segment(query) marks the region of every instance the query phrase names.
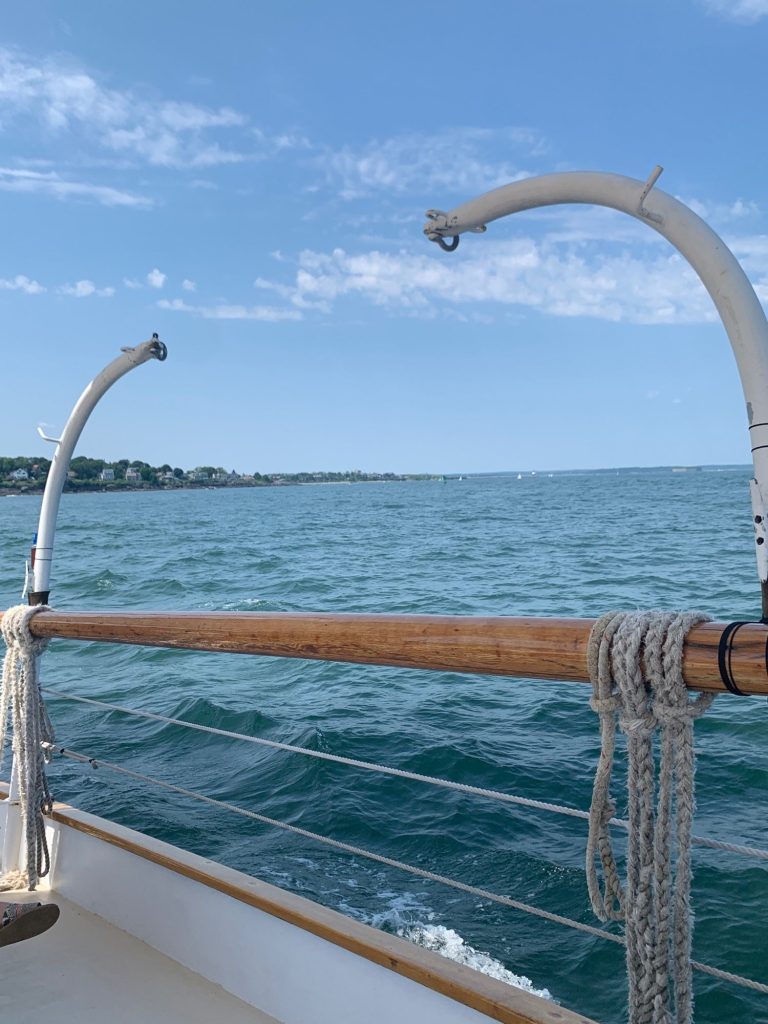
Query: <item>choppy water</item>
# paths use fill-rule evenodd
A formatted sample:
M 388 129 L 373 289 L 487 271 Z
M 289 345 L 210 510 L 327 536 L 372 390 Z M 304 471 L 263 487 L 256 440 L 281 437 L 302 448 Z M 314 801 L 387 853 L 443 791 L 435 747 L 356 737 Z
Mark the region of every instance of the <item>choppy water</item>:
M 745 469 L 695 473 L 563 474 L 461 481 L 63 497 L 54 569 L 53 603 L 60 608 L 371 611 L 476 614 L 596 615 L 613 607 L 694 607 L 726 619 L 754 616 L 758 606 Z M 44 658 L 44 679 L 51 686 L 198 722 L 544 799 L 587 807 L 598 744 L 586 687 L 378 668 L 57 642 Z M 584 824 L 184 730 L 52 700 L 51 708 L 61 743 L 287 821 L 590 922 L 583 874 Z M 397 931 L 508 980 L 511 971 L 566 1005 L 607 1023 L 624 1019 L 623 951 L 602 942 L 224 813 L 219 813 L 112 775 L 59 761 L 51 767 L 55 796 L 249 872 L 378 926 Z M 696 727 L 699 756 L 697 833 L 768 846 L 765 808 L 768 730 L 765 701 L 722 697 Z M 757 862 L 701 850 L 695 853 L 696 958 L 764 980 L 768 929 L 766 872 Z M 0 608 L 17 602 L 24 558 L 36 522 L 39 498 L 0 498 Z M 697 1021 L 768 1021 L 768 1000 L 696 977 Z

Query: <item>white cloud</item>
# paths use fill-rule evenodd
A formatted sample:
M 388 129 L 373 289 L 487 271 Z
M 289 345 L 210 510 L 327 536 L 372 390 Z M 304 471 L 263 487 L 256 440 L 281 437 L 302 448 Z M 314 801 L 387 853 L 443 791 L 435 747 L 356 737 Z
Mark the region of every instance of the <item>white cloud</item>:
M 44 293 L 47 289 L 35 280 L 29 278 L 25 275 L 17 275 L 12 279 L 0 279 L 0 289 L 5 290 L 18 290 L 31 295 Z
M 267 306 L 250 306 L 221 304 L 213 306 L 196 306 L 190 305 L 180 299 L 168 300 L 162 299 L 157 302 L 157 306 L 161 309 L 194 314 L 207 319 L 232 320 L 253 320 L 267 322 L 294 321 L 302 319 L 302 315 L 297 309 L 283 308 Z
M 768 235 L 762 234 L 760 235 L 733 236 L 726 239 L 730 248 L 745 268 L 765 271 L 768 267 Z
M 7 48 L 0 48 L 0 108 L 3 113 L 0 130 L 14 118 L 38 122 L 47 137 L 65 136 L 69 146 L 74 140 L 86 153 L 89 143 L 121 160 L 167 168 L 207 168 L 276 156 L 285 151 L 309 148 L 310 142 L 298 133 L 282 132 L 270 135 L 250 125 L 245 114 L 226 106 L 215 107 L 158 97 L 145 90 L 110 88 L 71 61 L 58 57 L 39 60 Z M 217 188 L 215 184 L 198 177 L 192 187 Z
M 460 259 L 406 251 L 388 253 L 375 250 L 352 255 L 340 249 L 327 253 L 306 251 L 301 254 L 295 280 L 290 286 L 257 279 L 254 284 L 286 296 L 298 309 L 313 308 L 328 310 L 343 297 L 357 296 L 373 304 L 406 311 L 412 315 L 465 314 L 474 306 L 518 306 L 561 317 L 591 317 L 618 322 L 651 323 L 698 323 L 716 320 L 715 308 L 694 273 L 678 255 L 660 255 L 654 248 L 637 256 L 589 245 L 574 245 L 520 238 L 508 241 L 490 242 L 483 240 Z
M 704 0 L 704 5 L 711 13 L 720 15 L 729 20 L 744 24 L 753 24 L 768 15 L 768 0 Z
M 189 292 L 196 292 L 197 286 L 195 282 L 189 279 L 184 279 L 182 282 L 182 289 Z
M 36 61 L 4 48 L 0 53 L 0 100 L 6 120 L 13 116 L 34 117 L 52 134 L 81 135 L 109 151 L 157 166 L 170 167 L 211 166 L 241 161 L 245 154 L 209 139 L 212 132 L 240 128 L 246 124 L 245 116 L 227 107 L 211 108 L 188 103 L 141 96 L 131 91 L 107 88 L 85 71 L 55 59 Z
M 508 315 L 513 307 L 559 317 L 587 317 L 625 323 L 684 324 L 717 322 L 718 316 L 713 303 L 690 265 L 661 238 L 634 220 L 606 210 L 564 210 L 559 220 L 552 210 L 520 217 L 523 227 L 536 233 L 504 239 L 466 235 L 457 256 L 447 256 L 425 242 L 418 247 L 394 251 L 378 246 L 354 253 L 343 250 L 300 252 L 293 273 L 284 253 L 275 253 L 275 278 L 256 277 L 252 286 L 275 297 L 281 305 L 236 305 L 190 306 L 178 298 L 162 307 L 214 318 L 286 319 L 292 306 L 297 318 L 312 310 L 328 313 L 341 301 L 358 300 L 411 316 L 486 319 Z M 768 303 L 768 235 L 743 234 L 726 240 L 747 271 L 759 297 Z M 733 203 L 701 203 L 701 209 L 738 223 L 755 212 L 750 204 L 740 199 Z
M 688 206 L 699 216 L 708 222 L 720 224 L 741 220 L 759 215 L 760 211 L 759 206 L 754 201 L 738 199 L 732 202 L 725 202 L 703 201 L 693 198 L 677 197 Z
M 124 277 L 122 282 L 125 287 L 132 290 L 140 289 L 144 286 L 137 279 Z
M 147 284 L 151 287 L 157 289 L 162 289 L 167 279 L 167 275 L 161 272 L 158 268 L 155 268 L 147 274 L 146 277 Z
M 761 235 L 726 237 L 725 240 L 749 277 L 761 302 L 768 305 L 768 235 Z
M 546 150 L 546 144 L 542 138 L 529 130 L 520 128 L 486 129 L 464 127 L 451 129 L 431 135 L 417 134 L 397 136 L 381 140 L 372 140 L 361 148 L 345 147 L 337 151 L 328 150 L 317 160 L 329 182 L 337 186 L 343 198 L 352 199 L 382 190 L 389 195 L 417 191 L 443 192 L 453 195 L 464 192 L 485 191 L 524 177 L 530 172 L 523 165 Z M 513 159 L 498 155 L 514 153 Z
M 260 142 L 265 150 L 270 150 L 274 152 L 278 152 L 284 150 L 307 150 L 312 148 L 312 142 L 304 135 L 297 132 L 287 132 L 272 136 L 267 135 L 259 129 L 253 129 L 253 133 Z
M 65 284 L 57 289 L 59 294 L 80 298 L 95 296 L 100 297 L 112 297 L 116 290 L 112 287 L 97 288 L 93 281 L 86 279 L 77 281 L 74 285 Z
M 66 180 L 54 171 L 46 172 L 0 167 L 0 190 L 18 192 L 45 194 L 61 200 L 72 199 L 90 200 L 106 206 L 119 206 L 149 209 L 154 202 L 147 197 L 102 185 Z M 0 101 L 3 94 L 0 90 Z

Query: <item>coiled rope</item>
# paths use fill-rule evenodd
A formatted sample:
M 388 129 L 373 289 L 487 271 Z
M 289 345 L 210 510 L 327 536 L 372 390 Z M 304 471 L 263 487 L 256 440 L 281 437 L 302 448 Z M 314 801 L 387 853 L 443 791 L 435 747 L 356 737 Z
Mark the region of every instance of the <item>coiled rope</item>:
M 601 920 L 624 919 L 627 955 L 629 1024 L 691 1024 L 693 1011 L 691 967 L 690 852 L 694 799 L 693 720 L 703 714 L 714 698 L 712 694 L 700 694 L 690 701 L 682 673 L 684 639 L 690 628 L 708 618 L 701 613 L 612 612 L 599 618 L 590 634 L 588 661 L 593 687 L 592 708 L 600 718 L 601 752 L 594 783 L 587 848 L 587 882 L 593 909 Z M 609 792 L 618 725 L 627 737 L 629 830 L 626 891 L 622 887 L 607 825 L 616 810 Z M 654 734 L 659 733 L 658 779 L 654 759 Z M 603 887 L 598 878 L 596 859 L 602 864 Z
M 26 866 L 24 870 L 10 870 L 0 880 L 0 889 L 35 888 L 40 878 L 48 874 L 50 861 L 45 833 L 44 814 L 50 812 L 53 803 L 45 772 L 45 762 L 51 758 L 42 743 L 54 741 L 54 732 L 41 695 L 37 667 L 38 659 L 47 646 L 47 640 L 33 637 L 29 630 L 29 619 L 48 607 L 20 605 L 8 609 L 2 617 L 2 634 L 7 647 L 4 659 L 0 692 L 0 764 L 3 756 L 9 717 L 12 721 L 13 733 L 12 747 L 19 794 L 19 803 L 26 848 Z

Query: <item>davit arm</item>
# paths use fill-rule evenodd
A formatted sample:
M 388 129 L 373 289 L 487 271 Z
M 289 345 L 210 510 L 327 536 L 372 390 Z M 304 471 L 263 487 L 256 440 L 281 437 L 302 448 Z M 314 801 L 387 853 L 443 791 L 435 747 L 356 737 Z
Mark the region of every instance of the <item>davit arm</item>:
M 758 572 L 761 584 L 763 620 L 768 620 L 768 525 L 765 518 L 768 505 L 768 322 L 755 292 L 744 271 L 724 242 L 704 221 L 682 202 L 654 187 L 662 168 L 657 167 L 646 182 L 614 174 L 594 172 L 571 172 L 532 177 L 496 189 L 447 212 L 428 210 L 424 234 L 450 252 L 457 246 L 459 236 L 466 232 L 484 233 L 487 224 L 503 216 L 534 208 L 564 204 L 592 204 L 627 212 L 666 238 L 692 266 L 713 300 L 729 338 L 737 364 L 745 398 L 755 478 L 750 483 Z

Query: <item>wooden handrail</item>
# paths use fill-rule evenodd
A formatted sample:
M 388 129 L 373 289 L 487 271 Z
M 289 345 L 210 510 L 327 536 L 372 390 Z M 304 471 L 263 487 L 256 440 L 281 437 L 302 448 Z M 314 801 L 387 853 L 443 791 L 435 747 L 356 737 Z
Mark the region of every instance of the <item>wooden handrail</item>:
M 593 619 L 434 616 L 415 615 L 310 613 L 85 612 L 46 611 L 32 618 L 30 628 L 34 636 L 196 650 L 385 665 L 436 670 L 582 682 L 589 682 L 585 653 Z M 768 626 L 750 623 L 736 632 L 731 648 L 731 669 L 738 688 L 747 694 L 768 695 L 767 657 Z M 707 623 L 694 627 L 688 635 L 684 655 L 684 678 L 689 689 L 725 692 L 718 665 L 718 647 L 725 623 Z

